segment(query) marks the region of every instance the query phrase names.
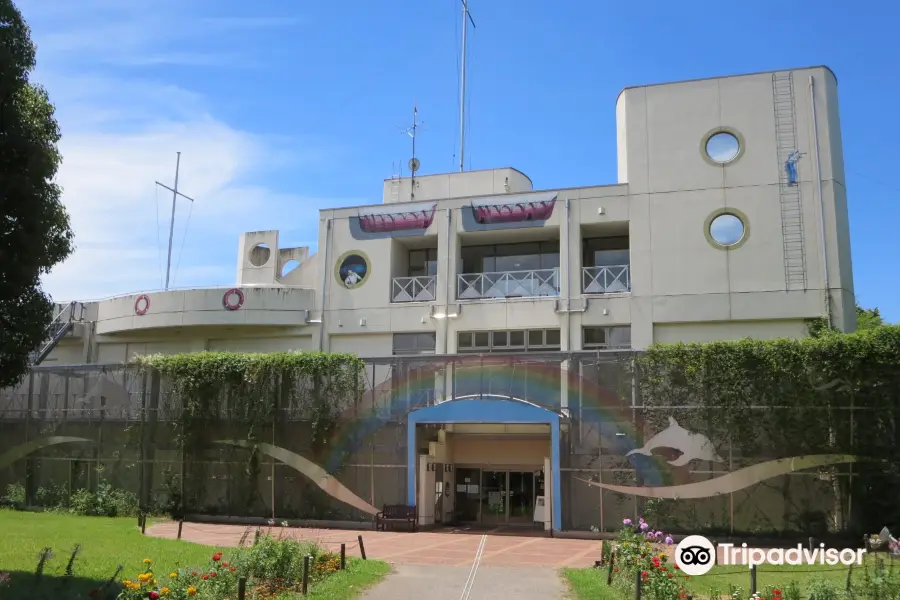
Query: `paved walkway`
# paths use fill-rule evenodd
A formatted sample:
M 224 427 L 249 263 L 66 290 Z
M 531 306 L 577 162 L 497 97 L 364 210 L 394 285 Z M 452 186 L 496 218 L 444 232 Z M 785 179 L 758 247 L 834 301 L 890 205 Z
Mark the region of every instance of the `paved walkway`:
M 600 557 L 600 543 L 596 541 L 549 538 L 538 532 L 525 531 L 512 533 L 508 530 L 474 531 L 449 529 L 441 532 L 408 533 L 271 527 L 261 528 L 263 532 L 317 542 L 333 551 L 339 551 L 342 542 L 349 556 L 360 556 L 359 539 L 361 535 L 367 556 L 392 563 L 393 571 L 387 578 L 364 595 L 364 600 L 495 600 L 499 598 L 515 598 L 519 600 L 562 600 L 567 593 L 558 570 L 564 567 L 589 567 Z M 184 523 L 182 539 L 214 546 L 237 546 L 245 535 L 252 540 L 256 527 Z M 149 527 L 146 534 L 167 538 L 177 538 L 177 523 L 159 523 Z
M 484 538 L 479 567 L 542 567 L 552 570 L 568 567 L 589 567 L 600 557 L 600 545 L 598 541 L 551 538 L 526 531 L 509 535 L 507 530 L 476 532 L 449 529 L 443 532 L 386 532 L 296 528 L 264 527 L 261 531 L 279 535 L 288 535 L 297 539 L 313 540 L 333 551 L 339 551 L 341 543 L 345 543 L 347 556 L 360 556 L 358 537 L 362 536 L 367 556 L 398 565 L 442 566 L 471 567 Z M 233 525 L 183 523 L 182 539 L 214 546 L 237 546 L 242 536 L 249 530 L 251 539 L 256 528 Z M 149 525 L 146 534 L 166 538 L 177 538 L 177 522 Z

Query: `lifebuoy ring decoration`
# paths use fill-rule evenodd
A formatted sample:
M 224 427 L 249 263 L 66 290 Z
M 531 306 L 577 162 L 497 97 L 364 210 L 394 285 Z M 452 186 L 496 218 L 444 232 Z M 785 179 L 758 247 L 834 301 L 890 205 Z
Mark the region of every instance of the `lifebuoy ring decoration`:
M 139 316 L 145 315 L 148 311 L 150 307 L 150 299 L 148 295 L 142 294 L 136 300 L 134 306 L 134 312 Z
M 222 302 L 223 306 L 226 310 L 233 311 L 240 309 L 244 303 L 245 297 L 243 292 L 240 289 L 234 288 L 229 290 L 223 295 Z

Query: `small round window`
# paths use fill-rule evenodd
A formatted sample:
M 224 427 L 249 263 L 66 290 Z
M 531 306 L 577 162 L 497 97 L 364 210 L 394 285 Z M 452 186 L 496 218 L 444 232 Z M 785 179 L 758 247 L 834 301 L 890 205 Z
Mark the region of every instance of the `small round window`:
M 708 157 L 715 163 L 724 164 L 731 162 L 737 157 L 740 151 L 740 143 L 737 137 L 730 132 L 720 131 L 710 136 L 706 143 L 705 150 Z
M 727 213 L 719 215 L 712 220 L 709 227 L 709 234 L 713 241 L 721 246 L 728 247 L 738 244 L 743 238 L 745 234 L 745 227 L 743 221 L 738 217 L 732 214 Z

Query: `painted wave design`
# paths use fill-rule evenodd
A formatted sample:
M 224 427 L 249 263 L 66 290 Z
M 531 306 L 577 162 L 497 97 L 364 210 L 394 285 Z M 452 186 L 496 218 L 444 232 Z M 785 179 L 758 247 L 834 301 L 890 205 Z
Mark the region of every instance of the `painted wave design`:
M 293 468 L 311 480 L 326 493 L 338 500 L 368 514 L 374 515 L 380 511 L 355 494 L 334 477 L 328 474 L 322 467 L 299 455 L 283 448 L 260 442 L 257 446 L 260 452 L 272 457 Z M 248 449 L 253 447 L 247 440 L 219 440 L 214 443 L 229 445 Z
M 595 482 L 580 478 L 575 478 L 589 485 L 624 494 L 661 499 L 696 499 L 707 498 L 736 492 L 766 480 L 796 471 L 820 467 L 858 462 L 864 459 L 853 455 L 825 454 L 780 459 L 759 463 L 709 480 L 680 485 L 652 487 L 648 486 L 627 486 Z
M 42 438 L 38 438 L 15 447 L 0 456 L 0 468 L 4 468 L 9 466 L 18 460 L 40 449 L 51 446 L 66 443 L 89 443 L 93 441 L 85 438 L 65 436 L 49 436 Z

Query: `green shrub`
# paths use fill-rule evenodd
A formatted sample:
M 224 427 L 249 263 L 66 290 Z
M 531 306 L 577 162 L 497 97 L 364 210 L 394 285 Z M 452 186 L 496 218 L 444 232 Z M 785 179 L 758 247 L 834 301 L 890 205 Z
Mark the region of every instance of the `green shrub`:
M 25 489 L 23 485 L 17 483 L 7 484 L 6 493 L 3 497 L 0 497 L 0 506 L 5 506 L 15 508 L 22 508 L 25 504 Z

